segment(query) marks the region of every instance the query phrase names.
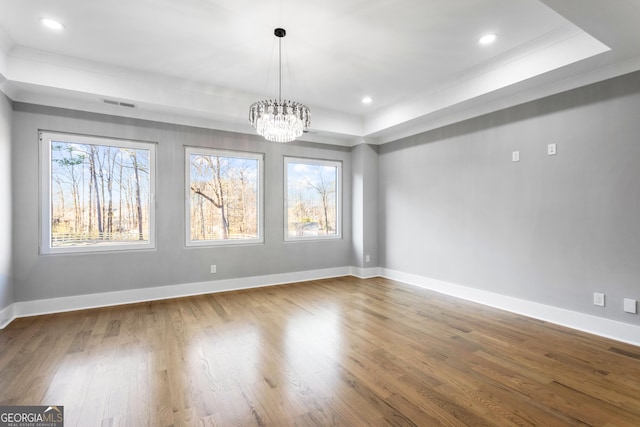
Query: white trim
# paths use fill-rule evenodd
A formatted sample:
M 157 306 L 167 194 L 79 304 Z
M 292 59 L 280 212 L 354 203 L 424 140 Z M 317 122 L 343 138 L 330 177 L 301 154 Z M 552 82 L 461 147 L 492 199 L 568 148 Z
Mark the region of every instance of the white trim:
M 0 329 L 3 329 L 11 323 L 16 317 L 14 314 L 14 311 L 15 303 L 11 304 L 0 311 Z
M 39 198 L 39 217 L 40 221 L 39 230 L 40 239 L 39 250 L 40 255 L 59 254 L 106 252 L 137 250 L 151 250 L 156 248 L 155 241 L 156 228 L 155 219 L 156 149 L 158 145 L 154 142 L 142 141 L 66 133 L 44 130 L 39 130 L 40 177 Z M 149 174 L 148 202 L 149 206 L 148 217 L 148 240 L 144 242 L 134 242 L 120 243 L 111 241 L 103 244 L 62 246 L 52 246 L 51 214 L 52 148 L 54 142 L 117 148 L 129 148 L 137 150 L 149 151 Z
M 185 146 L 185 154 L 184 158 L 185 164 L 185 200 L 184 204 L 185 212 L 185 243 L 186 247 L 210 247 L 230 245 L 241 245 L 264 244 L 264 163 L 265 153 L 226 150 L 195 146 Z M 250 160 L 255 160 L 257 163 L 256 186 L 256 194 L 257 192 L 256 204 L 257 238 L 235 239 L 192 240 L 191 235 L 191 204 L 192 200 L 191 179 L 191 155 L 201 156 L 206 156 L 221 157 Z
M 426 277 L 383 268 L 381 268 L 379 274 L 383 277 L 463 299 L 556 324 L 589 333 L 634 345 L 640 346 L 640 326 L 573 311 L 473 288 Z
M 350 275 L 354 276 L 361 279 L 367 279 L 381 276 L 380 271 L 382 270 L 378 267 L 365 268 L 359 267 L 355 267 L 351 266 L 350 269 Z
M 635 325 L 577 312 L 459 285 L 435 279 L 378 267 L 364 268 L 351 266 L 259 276 L 147 288 L 20 302 L 16 302 L 0 311 L 0 330 L 9 325 L 15 318 L 149 301 L 278 285 L 352 275 L 362 279 L 377 277 L 382 277 L 504 310 L 634 345 L 640 346 L 640 327 Z
M 342 239 L 342 221 L 343 217 L 342 208 L 343 204 L 342 200 L 343 194 L 342 185 L 343 179 L 342 174 L 343 162 L 339 160 L 316 159 L 312 158 L 284 156 L 284 177 L 283 181 L 284 187 L 284 199 L 284 213 L 283 217 L 284 223 L 284 242 L 314 241 L 333 240 L 338 240 Z M 302 236 L 289 236 L 289 208 L 288 204 L 289 190 L 289 180 L 288 165 L 294 163 L 312 166 L 322 166 L 336 168 L 335 198 L 336 202 L 335 210 L 336 220 L 336 233 L 332 235 Z
M 0 319 L 4 319 L 6 315 L 11 315 L 10 320 L 0 325 L 0 329 L 5 327 L 15 318 L 78 310 L 174 298 L 245 289 L 278 285 L 345 276 L 349 274 L 349 267 L 338 267 L 328 269 L 314 270 L 230 279 L 174 285 L 101 293 L 80 295 L 22 302 L 15 302 L 0 313 Z

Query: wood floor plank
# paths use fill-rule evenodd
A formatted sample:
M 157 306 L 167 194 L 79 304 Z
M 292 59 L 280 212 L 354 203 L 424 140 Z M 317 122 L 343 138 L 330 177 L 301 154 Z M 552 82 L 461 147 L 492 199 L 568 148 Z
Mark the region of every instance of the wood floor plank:
M 0 405 L 65 405 L 66 425 L 139 426 L 383 426 L 567 426 L 640 426 L 640 348 L 384 279 L 361 279 L 345 277 L 332 279 L 18 319 L 0 332 Z

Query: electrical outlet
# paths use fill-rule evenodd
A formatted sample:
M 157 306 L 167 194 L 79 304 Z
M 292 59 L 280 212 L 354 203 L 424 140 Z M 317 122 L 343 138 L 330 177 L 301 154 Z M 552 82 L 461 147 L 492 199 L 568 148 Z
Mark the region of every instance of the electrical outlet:
M 603 293 L 599 293 L 595 292 L 593 295 L 593 301 L 594 305 L 599 306 L 605 306 L 605 294 Z
M 558 154 L 557 153 L 557 148 L 555 143 L 551 144 L 548 144 L 547 151 L 547 153 L 549 156 Z
M 217 268 L 216 265 L 212 265 L 211 264 L 210 269 L 211 274 L 215 274 L 217 272 Z
M 365 256 L 365 262 L 368 263 L 370 262 L 370 256 L 371 255 L 367 254 Z
M 519 151 L 513 151 L 512 154 L 512 161 L 515 162 L 519 162 L 520 160 L 520 156 Z

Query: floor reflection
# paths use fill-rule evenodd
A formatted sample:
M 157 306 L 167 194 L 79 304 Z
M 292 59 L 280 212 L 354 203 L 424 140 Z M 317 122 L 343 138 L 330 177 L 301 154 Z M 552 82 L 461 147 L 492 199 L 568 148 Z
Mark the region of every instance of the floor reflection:
M 289 363 L 301 375 L 318 375 L 322 377 L 325 385 L 330 388 L 336 377 L 343 352 L 343 334 L 340 320 L 339 309 L 325 310 L 320 314 L 301 313 L 288 319 L 285 328 L 285 345 L 284 352 Z

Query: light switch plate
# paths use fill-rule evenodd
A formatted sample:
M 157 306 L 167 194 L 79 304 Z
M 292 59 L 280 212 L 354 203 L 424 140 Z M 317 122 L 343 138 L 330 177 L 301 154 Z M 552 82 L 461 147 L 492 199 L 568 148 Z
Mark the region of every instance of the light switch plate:
M 625 298 L 624 301 L 624 311 L 628 313 L 637 314 L 637 301 L 632 299 L 629 299 Z

